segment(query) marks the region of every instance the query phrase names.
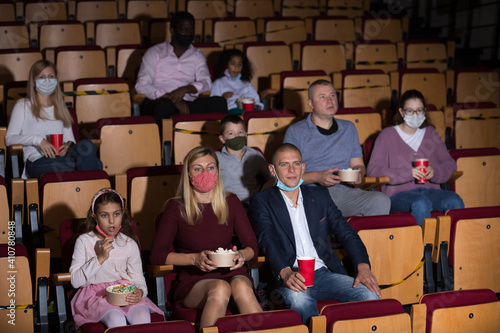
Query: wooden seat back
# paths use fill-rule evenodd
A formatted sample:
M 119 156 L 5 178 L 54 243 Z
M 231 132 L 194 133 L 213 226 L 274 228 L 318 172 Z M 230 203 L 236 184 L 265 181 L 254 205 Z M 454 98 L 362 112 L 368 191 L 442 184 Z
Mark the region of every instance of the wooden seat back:
M 120 173 L 124 173 L 129 169 L 133 167 L 148 166 L 161 166 L 161 151 L 158 125 L 155 123 L 131 123 L 127 124 L 105 125 L 100 128 L 100 137 L 101 141 L 100 150 L 100 158 L 103 163 L 104 170 L 110 175 L 114 175 Z
M 96 1 L 81 0 L 77 0 L 76 5 L 76 19 L 81 22 L 84 23 L 88 21 L 105 20 L 113 20 L 118 19 L 118 13 L 117 2 L 113 0 Z
M 269 76 L 272 74 L 278 74 L 283 71 L 292 71 L 292 65 L 290 48 L 283 43 L 271 42 L 269 44 L 263 43 L 245 43 L 247 57 L 254 67 L 254 74 L 251 82 L 255 89 L 259 92 L 269 88 L 270 86 Z
M 24 12 L 25 22 L 27 24 L 34 22 L 41 22 L 57 20 L 66 20 L 68 19 L 66 2 L 62 1 L 48 1 L 38 2 L 30 1 L 25 4 Z
M 355 39 L 354 21 L 349 18 L 330 18 L 326 17 L 324 18 L 320 17 L 314 21 L 314 40 L 321 41 L 327 40 L 332 41 L 337 41 L 341 43 L 349 42 L 353 42 Z
M 300 42 L 306 40 L 306 31 L 305 22 L 301 19 L 295 19 L 291 18 L 289 19 L 282 18 L 278 19 L 272 19 L 266 20 L 265 25 L 265 41 L 282 41 L 289 45 L 296 42 Z
M 498 189 L 500 185 L 500 155 L 490 155 L 488 156 L 479 156 L 461 157 L 456 160 L 457 164 L 457 170 L 463 171 L 463 176 L 455 181 L 455 192 L 460 195 L 466 208 L 488 206 L 496 206 L 500 205 L 500 193 Z
M 226 20 L 215 20 L 213 23 L 213 42 L 220 44 L 222 46 L 229 44 L 252 42 L 257 41 L 255 21 L 247 19 L 232 20 L 234 19 L 228 19 Z
M 364 43 L 356 45 L 354 52 L 354 56 L 355 60 L 354 65 L 354 69 L 380 69 L 387 73 L 398 69 L 398 58 L 396 45 L 391 43 L 377 44 L 379 43 Z
M 135 168 L 127 170 L 128 185 L 129 183 L 128 194 L 128 203 L 130 213 L 139 226 L 139 236 L 142 250 L 149 250 L 153 241 L 155 233 L 155 220 L 157 216 L 163 212 L 165 202 L 169 199 L 175 196 L 180 179 L 182 167 L 176 166 L 160 166 L 158 167 Z
M 20 22 L 11 22 L 7 23 L 0 23 L 0 30 L 3 32 L 0 35 L 0 49 L 7 49 L 26 48 L 30 48 L 30 38 L 28 32 L 28 27 L 24 23 Z
M 320 44 L 306 42 L 301 44 L 301 70 L 324 70 L 329 75 L 335 72 L 339 72 L 347 68 L 347 61 L 349 57 L 346 51 L 345 45 L 339 44 Z
M 29 77 L 29 72 L 33 64 L 37 61 L 43 59 L 42 54 L 36 49 L 18 49 L 14 50 L 6 50 L 0 51 L 0 82 L 5 83 L 13 81 L 27 81 Z
M 74 21 L 59 21 L 61 22 L 40 25 L 39 47 L 42 51 L 48 48 L 55 48 L 61 46 L 86 46 L 86 39 L 84 26 L 82 23 Z
M 131 117 L 131 102 L 128 85 L 125 81 L 116 79 L 105 79 L 101 81 L 97 80 L 85 79 L 75 81 L 75 92 L 89 92 L 89 94 L 75 97 L 75 107 L 80 133 L 80 137 L 91 139 L 96 138 L 96 121 L 102 118 L 123 117 Z M 107 90 L 108 94 L 93 94 L 94 91 L 99 92 Z
M 141 36 L 139 24 L 137 21 L 129 20 L 112 20 L 106 21 L 96 22 L 95 29 L 95 44 L 103 48 L 113 46 L 133 44 L 141 44 Z
M 85 46 L 87 47 L 60 47 L 56 48 L 56 65 L 58 69 L 58 80 L 61 82 L 70 81 L 74 81 L 78 79 L 89 78 L 103 78 L 107 76 L 105 53 L 100 47 Z
M 312 17 L 320 15 L 320 4 L 318 0 L 281 0 L 281 17 L 298 17 L 303 19 L 308 17 Z
M 297 121 L 297 117 L 289 111 L 282 115 L 277 114 L 274 117 L 271 113 L 274 111 L 260 111 L 263 112 L 268 112 L 265 117 L 253 118 L 247 119 L 246 124 L 248 136 L 247 145 L 251 147 L 257 147 L 262 151 L 267 161 L 271 161 L 273 150 L 283 142 L 284 135 L 287 129 L 293 122 Z
M 495 147 L 500 148 L 500 131 L 498 130 L 500 127 L 500 108 L 493 109 L 481 109 L 459 110 L 456 113 L 454 132 L 455 136 L 455 144 L 457 149 Z
M 357 108 L 352 108 L 351 111 L 346 111 L 349 109 L 341 109 L 335 116 L 335 118 L 351 121 L 355 126 L 358 134 L 360 145 L 362 145 L 370 138 L 375 138 L 382 129 L 382 120 L 381 115 L 374 110 L 369 108 L 359 108 L 363 110 L 368 110 L 372 112 L 361 113 L 357 112 Z

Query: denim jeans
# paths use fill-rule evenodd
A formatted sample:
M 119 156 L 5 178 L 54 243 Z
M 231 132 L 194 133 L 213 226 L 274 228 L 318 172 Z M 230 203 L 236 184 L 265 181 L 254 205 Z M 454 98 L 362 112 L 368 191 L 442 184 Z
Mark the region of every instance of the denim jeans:
M 281 284 L 279 290 L 288 308 L 292 309 L 299 313 L 304 325 L 311 316 L 315 316 L 319 315 L 315 300 L 332 299 L 344 302 L 379 299 L 376 293 L 371 291 L 365 286 L 360 284 L 355 288 L 353 288 L 354 278 L 347 275 L 335 273 L 324 267 L 315 271 L 314 281 L 314 285 L 307 288 L 307 292 L 296 292 Z
M 28 177 L 39 178 L 42 174 L 50 172 L 57 172 L 81 170 L 102 170 L 103 166 L 101 161 L 97 158 L 96 149 L 93 143 L 89 140 L 81 140 L 76 145 L 72 145 L 64 157 L 58 156 L 51 158 L 42 157 L 33 162 L 29 161 L 26 161 L 26 172 Z
M 421 226 L 425 217 L 430 217 L 433 210 L 444 212 L 450 209 L 464 208 L 464 203 L 458 194 L 450 191 L 434 189 L 426 189 L 422 188 L 401 192 L 396 194 L 391 197 L 391 211 L 395 212 L 406 211 L 410 211 L 412 215 L 416 218 L 418 224 Z

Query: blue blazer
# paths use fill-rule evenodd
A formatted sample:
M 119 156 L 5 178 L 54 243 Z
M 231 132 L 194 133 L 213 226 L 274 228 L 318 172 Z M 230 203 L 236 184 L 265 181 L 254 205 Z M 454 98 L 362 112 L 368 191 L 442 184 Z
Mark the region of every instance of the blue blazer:
M 335 235 L 340 243 L 344 246 L 356 267 L 361 263 L 369 263 L 368 255 L 365 247 L 357 233 L 347 222 L 332 200 L 327 189 L 323 187 L 301 186 L 305 213 L 309 229 L 313 243 L 319 256 L 330 270 L 337 273 L 348 274 L 331 247 L 329 235 Z M 274 187 L 254 195 L 250 200 L 251 221 L 258 240 L 259 245 L 271 266 L 274 276 L 278 277 L 278 275 L 283 268 L 292 267 L 296 259 L 296 249 L 295 240 L 290 218 L 286 204 L 278 188 Z

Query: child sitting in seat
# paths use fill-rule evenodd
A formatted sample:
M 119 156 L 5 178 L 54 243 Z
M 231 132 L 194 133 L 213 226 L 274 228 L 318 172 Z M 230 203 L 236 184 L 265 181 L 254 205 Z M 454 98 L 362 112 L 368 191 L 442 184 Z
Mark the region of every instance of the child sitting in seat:
M 84 231 L 76 241 L 70 270 L 72 287 L 79 289 L 71 301 L 71 306 L 76 328 L 86 323 L 103 322 L 108 328 L 130 324 L 150 323 L 150 312 L 164 314 L 152 301 L 147 298 L 147 288 L 143 272 L 137 236 L 134 231 L 122 197 L 117 191 L 107 188 L 99 191 L 93 198 L 84 226 Z M 117 285 L 133 285 L 135 290 L 126 296 L 126 301 L 129 305 L 119 306 L 108 303 L 106 287 Z
M 274 179 L 269 172 L 268 165 L 262 153 L 252 148 L 246 146 L 247 135 L 243 121 L 238 115 L 227 115 L 221 121 L 219 138 L 224 145 L 220 152 L 216 152 L 220 165 L 220 169 L 225 190 L 236 194 L 245 207 L 248 208 L 247 204 L 250 197 L 259 192 L 264 184 L 269 181 Z
M 240 98 L 254 98 L 254 108 L 258 110 L 263 109 L 263 105 L 260 101 L 259 95 L 251 83 L 252 75 L 252 66 L 245 54 L 241 51 L 237 49 L 229 49 L 223 51 L 215 68 L 214 76 L 215 80 L 212 85 L 211 96 L 223 96 L 227 101 L 229 113 L 234 114 L 240 114 L 243 112 L 241 108 L 238 108 L 237 101 Z

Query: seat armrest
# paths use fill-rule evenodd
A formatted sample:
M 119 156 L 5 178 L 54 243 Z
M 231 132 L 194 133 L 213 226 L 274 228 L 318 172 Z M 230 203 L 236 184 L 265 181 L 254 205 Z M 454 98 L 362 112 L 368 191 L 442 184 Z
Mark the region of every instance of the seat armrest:
M 448 179 L 447 183 L 452 183 L 454 182 L 463 175 L 463 171 L 454 171 L 450 178 Z
M 173 265 L 148 265 L 147 270 L 147 276 L 150 277 L 163 277 L 167 275 L 173 271 L 174 267 Z
M 326 316 L 322 315 L 317 315 L 319 316 L 312 316 L 310 319 L 309 328 L 309 332 L 315 333 L 318 332 L 326 332 L 327 326 L 327 320 Z
M 266 261 L 265 256 L 258 256 L 256 257 L 255 257 L 246 264 L 249 270 L 250 269 L 257 269 L 261 268 Z
M 65 285 L 71 282 L 71 274 L 68 272 L 64 273 L 50 274 L 50 285 L 52 286 Z
M 426 317 L 427 315 L 426 304 L 414 304 L 411 308 L 412 333 L 425 333 L 426 329 Z

